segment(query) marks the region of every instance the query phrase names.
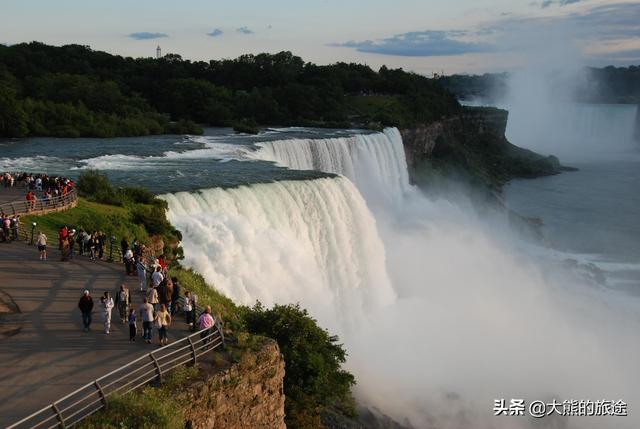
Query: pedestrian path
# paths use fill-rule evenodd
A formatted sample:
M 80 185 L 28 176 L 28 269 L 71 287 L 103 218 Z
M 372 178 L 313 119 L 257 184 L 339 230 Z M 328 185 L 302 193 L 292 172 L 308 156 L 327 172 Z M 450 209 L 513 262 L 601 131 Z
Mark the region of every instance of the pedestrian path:
M 12 319 L 13 325 L 19 319 L 19 332 L 7 338 L 0 337 L 0 428 L 5 426 L 47 405 L 62 396 L 106 373 L 158 347 L 157 332 L 154 328 L 153 345 L 146 344 L 138 337 L 134 344 L 128 341 L 128 326 L 120 323 L 117 308 L 113 312 L 111 335 L 103 334 L 101 315 L 98 309 L 100 296 L 107 290 L 114 296 L 122 282 L 130 289 L 133 305 L 137 309 L 143 299 L 136 278 L 125 276 L 123 264 L 94 261 L 81 257 L 68 262 L 59 262 L 59 252 L 52 250 L 48 261 L 40 261 L 35 247 L 17 243 L 0 243 L 0 290 L 11 296 L 22 312 L 21 317 Z M 95 305 L 91 332 L 83 333 L 80 312 L 76 306 L 84 289 L 91 291 Z M 182 317 L 176 317 L 170 329 L 169 340 L 188 335 L 187 327 Z M 141 333 L 141 321 L 137 331 Z M 0 325 L 4 322 L 0 316 Z

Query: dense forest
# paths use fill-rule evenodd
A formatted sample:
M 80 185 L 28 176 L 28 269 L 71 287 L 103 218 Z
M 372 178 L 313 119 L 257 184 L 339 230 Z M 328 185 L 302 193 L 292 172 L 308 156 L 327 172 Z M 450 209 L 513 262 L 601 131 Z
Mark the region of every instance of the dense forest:
M 604 68 L 585 68 L 583 76 L 575 79 L 570 82 L 575 100 L 580 102 L 603 103 L 621 103 L 633 104 L 640 103 L 640 66 L 619 67 L 609 66 Z M 505 73 L 470 75 L 453 75 L 444 77 L 439 80 L 442 85 L 461 99 L 481 98 L 490 102 L 494 102 L 503 98 L 508 94 L 508 84 L 509 74 Z M 567 81 L 559 84 L 568 85 Z
M 256 125 L 351 126 L 405 126 L 428 122 L 457 112 L 460 108 L 455 98 L 435 80 L 399 69 L 380 68 L 377 72 L 365 65 L 341 63 L 321 66 L 306 62 L 289 52 L 273 54 L 243 55 L 236 59 L 190 61 L 172 53 L 158 59 L 124 57 L 93 50 L 89 46 L 69 45 L 58 47 L 34 42 L 9 46 L 0 45 L 0 136 L 20 137 L 25 136 L 104 137 L 172 133 L 199 133 L 200 125 L 232 126 L 251 131 Z

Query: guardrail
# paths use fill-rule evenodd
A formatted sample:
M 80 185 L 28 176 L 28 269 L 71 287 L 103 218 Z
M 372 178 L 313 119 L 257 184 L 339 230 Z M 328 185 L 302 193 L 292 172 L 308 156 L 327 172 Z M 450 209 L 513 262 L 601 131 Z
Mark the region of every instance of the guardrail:
M 35 200 L 16 201 L 0 204 L 0 213 L 13 216 L 20 215 L 35 215 L 64 210 L 73 207 L 77 204 L 77 195 L 76 191 L 72 189 L 67 194 L 47 199 L 42 198 Z
M 109 397 L 115 394 L 123 395 L 141 387 L 153 381 L 161 381 L 168 372 L 180 366 L 188 364 L 196 364 L 199 358 L 205 354 L 219 347 L 224 345 L 224 338 L 218 324 L 209 329 L 197 332 L 168 345 L 153 351 L 91 382 L 38 411 L 7 427 L 7 429 L 63 428 L 69 428 L 95 413 L 106 406 Z

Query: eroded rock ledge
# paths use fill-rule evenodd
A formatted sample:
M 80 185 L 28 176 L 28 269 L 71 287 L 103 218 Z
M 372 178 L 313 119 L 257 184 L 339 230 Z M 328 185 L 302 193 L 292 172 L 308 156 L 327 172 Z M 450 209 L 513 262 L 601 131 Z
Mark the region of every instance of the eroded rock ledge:
M 257 428 L 282 429 L 286 428 L 284 421 L 284 408 L 285 398 L 283 390 L 283 382 L 285 371 L 285 364 L 276 341 L 265 339 L 259 350 L 244 352 L 238 363 L 223 371 L 196 381 L 176 395 L 176 399 L 183 407 L 185 419 L 185 427 L 196 429 L 224 429 Z
M 556 174 L 563 169 L 555 156 L 544 156 L 512 144 L 504 137 L 509 113 L 502 109 L 482 107 L 465 107 L 459 115 L 448 117 L 430 124 L 401 130 L 411 178 L 413 182 L 419 185 L 428 183 L 434 173 L 461 178 L 468 182 L 484 185 L 498 191 L 505 182 L 516 177 L 535 177 Z

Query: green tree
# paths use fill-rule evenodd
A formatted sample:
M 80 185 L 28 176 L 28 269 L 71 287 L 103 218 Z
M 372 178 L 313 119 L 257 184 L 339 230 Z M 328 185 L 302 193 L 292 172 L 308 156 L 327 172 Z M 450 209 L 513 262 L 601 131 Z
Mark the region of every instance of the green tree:
M 284 384 L 286 404 L 287 425 L 292 428 L 318 426 L 321 412 L 327 407 L 338 407 L 345 415 L 354 416 L 355 412 L 350 389 L 355 383 L 354 376 L 340 367 L 346 361 L 346 352 L 343 346 L 337 343 L 338 339 L 319 326 L 315 320 L 303 309 L 298 305 L 276 305 L 268 310 L 258 303 L 253 307 L 244 309 L 243 318 L 249 332 L 273 338 L 277 341 L 285 360 L 286 370 Z

